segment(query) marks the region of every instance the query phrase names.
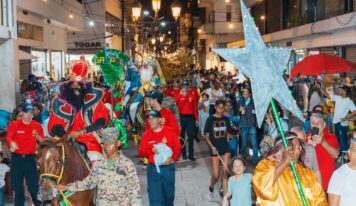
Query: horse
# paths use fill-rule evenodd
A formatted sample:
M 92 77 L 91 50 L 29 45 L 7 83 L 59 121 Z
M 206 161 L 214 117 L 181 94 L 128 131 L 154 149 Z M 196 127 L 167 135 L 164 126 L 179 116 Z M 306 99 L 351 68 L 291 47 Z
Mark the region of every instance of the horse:
M 41 143 L 38 150 L 37 161 L 40 171 L 40 180 L 39 195 L 43 201 L 50 201 L 52 206 L 59 206 L 61 201 L 65 201 L 66 205 L 77 206 L 90 206 L 94 205 L 93 201 L 95 193 L 95 189 L 80 192 L 76 192 L 73 194 L 67 193 L 63 193 L 55 187 L 59 184 L 66 185 L 73 182 L 82 180 L 90 174 L 89 167 L 85 162 L 79 151 L 70 143 L 63 139 L 58 140 L 54 139 L 47 139 Z

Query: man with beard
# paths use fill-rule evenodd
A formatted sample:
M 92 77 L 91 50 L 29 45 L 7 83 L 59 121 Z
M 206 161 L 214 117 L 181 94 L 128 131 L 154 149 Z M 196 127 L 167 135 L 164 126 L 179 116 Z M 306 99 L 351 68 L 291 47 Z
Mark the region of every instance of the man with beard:
M 108 122 L 109 112 L 101 100 L 103 93 L 102 91 L 93 87 L 91 83 L 87 83 L 72 81 L 62 85 L 60 91 L 59 97 L 53 100 L 53 110 L 48 125 L 49 133 L 53 136 L 57 136 L 61 137 L 68 136 L 75 139 L 81 146 L 81 152 L 85 154 L 87 149 L 87 155 L 91 162 L 100 159 L 102 156 L 102 148 L 100 144 L 101 134 L 101 130 Z

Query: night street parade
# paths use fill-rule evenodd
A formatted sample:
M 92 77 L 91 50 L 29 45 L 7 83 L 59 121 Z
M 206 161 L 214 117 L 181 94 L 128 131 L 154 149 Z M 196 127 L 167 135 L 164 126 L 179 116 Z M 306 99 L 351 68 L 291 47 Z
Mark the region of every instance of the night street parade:
M 0 206 L 226 206 L 356 206 L 356 0 L 0 0 Z

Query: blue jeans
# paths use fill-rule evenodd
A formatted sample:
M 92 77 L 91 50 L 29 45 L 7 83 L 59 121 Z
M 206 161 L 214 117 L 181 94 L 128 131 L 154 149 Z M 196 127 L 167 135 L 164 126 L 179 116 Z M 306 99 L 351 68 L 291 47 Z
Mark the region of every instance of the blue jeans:
M 4 186 L 0 188 L 0 206 L 5 206 L 5 186 Z
M 156 168 L 153 164 L 149 164 L 147 170 L 148 193 L 150 206 L 173 206 L 174 204 L 175 192 L 175 165 L 173 164 L 165 166 L 160 166 L 160 173 L 157 172 Z
M 244 158 L 246 158 L 247 154 L 246 150 L 248 138 L 250 141 L 250 146 L 252 147 L 253 151 L 253 163 L 255 166 L 258 162 L 258 147 L 257 142 L 256 127 L 244 127 L 242 128 L 241 141 L 241 153 Z
M 342 151 L 347 151 L 348 149 L 347 134 L 348 130 L 348 126 L 343 126 L 339 123 L 338 123 L 333 126 L 335 126 L 335 130 L 337 138 L 338 138 L 339 146 L 340 156 Z

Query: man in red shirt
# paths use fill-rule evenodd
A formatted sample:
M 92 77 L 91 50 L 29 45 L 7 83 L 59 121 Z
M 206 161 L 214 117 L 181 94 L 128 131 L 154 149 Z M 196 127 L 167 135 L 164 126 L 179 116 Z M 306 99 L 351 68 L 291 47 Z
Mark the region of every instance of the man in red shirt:
M 28 189 L 31 194 L 32 200 L 35 205 L 41 205 L 41 202 L 37 198 L 39 178 L 36 165 L 35 150 L 36 152 L 36 143 L 41 142 L 44 136 L 44 132 L 42 126 L 37 121 L 32 120 L 34 108 L 32 104 L 27 102 L 22 105 L 22 109 L 23 115 L 21 119 L 11 122 L 8 127 L 7 131 L 6 142 L 12 154 L 11 157 L 11 163 L 10 167 L 11 175 L 11 183 L 13 188 L 15 192 L 15 206 L 24 206 L 24 190 L 23 181 L 25 177 Z
M 179 136 L 179 132 L 180 132 L 178 123 L 173 114 L 170 110 L 162 106 L 163 96 L 161 92 L 157 91 L 153 91 L 151 92 L 150 92 L 145 96 L 147 104 L 149 105 L 151 109 L 159 111 L 161 116 L 161 124 L 164 126 L 172 128 Z M 146 131 L 151 128 L 150 127 L 148 120 L 147 118 L 146 121 L 146 126 L 145 131 Z
M 195 161 L 194 152 L 194 134 L 195 128 L 198 124 L 198 118 L 197 99 L 197 95 L 189 89 L 189 84 L 185 79 L 182 83 L 182 88 L 180 93 L 176 94 L 174 98 L 177 104 L 180 116 L 181 134 L 180 132 L 181 140 L 181 144 L 184 145 L 185 139 L 185 135 L 187 132 L 189 147 L 189 158 L 191 161 Z M 182 155 L 183 159 L 187 159 L 186 149 L 184 146 L 182 149 Z
M 178 160 L 181 148 L 177 133 L 171 128 L 167 127 L 161 125 L 161 115 L 159 111 L 155 110 L 151 110 L 148 115 L 148 119 L 150 127 L 143 135 L 138 151 L 139 156 L 143 158 L 147 156 L 149 163 L 147 170 L 148 193 L 150 205 L 165 206 L 173 206 L 174 202 L 175 192 L 175 166 L 174 162 Z M 171 157 L 167 157 L 169 158 L 159 166 L 160 172 L 158 172 L 156 168 L 155 155 L 159 155 L 161 153 L 154 146 L 161 143 L 163 143 L 171 149 L 172 153 Z
M 334 134 L 330 133 L 328 129 L 325 127 L 325 123 L 323 117 L 324 117 L 323 113 L 319 112 L 313 112 L 310 117 L 311 125 L 311 131 L 314 127 L 319 129 L 319 134 L 311 136 L 311 132 L 308 133 L 306 141 L 314 146 L 316 152 L 319 168 L 321 174 L 323 187 L 326 191 L 328 189 L 328 185 L 333 172 L 336 168 L 335 160 L 339 154 L 339 146 L 337 138 Z

